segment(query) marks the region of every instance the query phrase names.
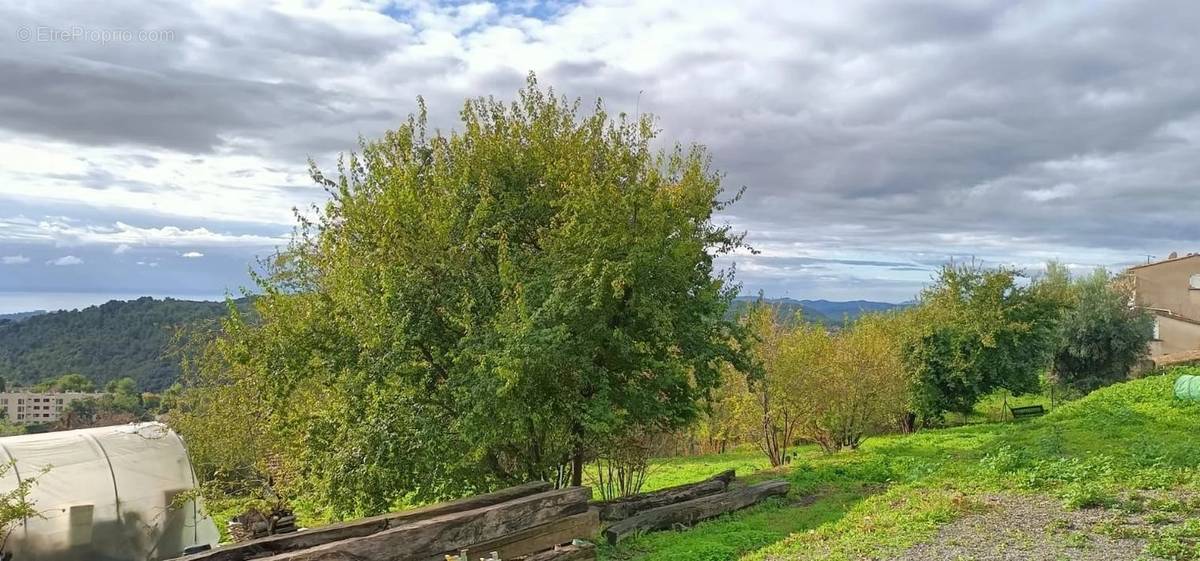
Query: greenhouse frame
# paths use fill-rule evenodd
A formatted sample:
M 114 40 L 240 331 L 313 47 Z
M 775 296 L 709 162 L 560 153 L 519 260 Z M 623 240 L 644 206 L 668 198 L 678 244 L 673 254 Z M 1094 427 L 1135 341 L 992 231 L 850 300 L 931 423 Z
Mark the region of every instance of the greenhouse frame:
M 200 501 L 190 495 L 197 483 L 183 440 L 165 425 L 155 422 L 0 438 L 0 461 L 10 466 L 0 479 L 3 489 L 14 489 L 22 480 L 35 479 L 29 496 L 39 516 L 28 518 L 10 533 L 4 549 L 16 561 L 151 561 L 179 557 L 186 548 L 216 544 L 219 538 L 213 521 L 202 513 Z

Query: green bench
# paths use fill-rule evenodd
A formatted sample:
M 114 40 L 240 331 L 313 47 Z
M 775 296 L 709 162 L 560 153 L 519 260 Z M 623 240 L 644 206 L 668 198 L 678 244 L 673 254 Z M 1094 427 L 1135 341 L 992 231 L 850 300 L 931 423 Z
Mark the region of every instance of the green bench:
M 1028 419 L 1044 415 L 1046 412 L 1045 408 L 1041 405 L 1029 405 L 1031 406 L 1009 407 L 1013 420 L 1021 420 Z

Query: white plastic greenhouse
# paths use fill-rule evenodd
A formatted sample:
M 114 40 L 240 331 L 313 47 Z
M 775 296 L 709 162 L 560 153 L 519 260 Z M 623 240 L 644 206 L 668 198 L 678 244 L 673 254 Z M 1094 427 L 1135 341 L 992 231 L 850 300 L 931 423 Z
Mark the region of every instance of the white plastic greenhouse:
M 4 551 L 13 553 L 12 561 L 143 561 L 179 557 L 185 548 L 204 544 L 215 545 L 219 537 L 212 520 L 204 516 L 195 500 L 172 506 L 176 497 L 193 489 L 197 483 L 182 439 L 160 422 L 137 424 L 0 438 L 0 461 L 15 462 L 0 481 L 3 489 L 12 489 L 21 478 L 37 478 L 30 497 L 41 517 L 31 517 L 12 531 Z

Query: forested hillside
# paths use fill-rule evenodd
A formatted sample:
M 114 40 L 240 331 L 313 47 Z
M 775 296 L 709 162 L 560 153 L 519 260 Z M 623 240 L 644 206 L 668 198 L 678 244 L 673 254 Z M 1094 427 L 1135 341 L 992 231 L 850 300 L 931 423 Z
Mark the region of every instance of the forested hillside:
M 18 322 L 0 322 L 0 375 L 11 384 L 31 384 L 68 373 L 78 373 L 88 377 L 101 387 L 108 381 L 128 376 L 134 378 L 142 389 L 152 391 L 161 390 L 171 385 L 179 376 L 179 360 L 169 352 L 178 327 L 213 321 L 225 313 L 225 304 L 220 302 L 204 302 L 144 297 L 133 301 L 113 301 L 79 310 L 55 312 L 33 316 Z
M 22 321 L 31 317 L 47 313 L 45 310 L 38 310 L 34 311 L 12 313 L 0 314 L 0 325 L 9 322 L 13 322 Z

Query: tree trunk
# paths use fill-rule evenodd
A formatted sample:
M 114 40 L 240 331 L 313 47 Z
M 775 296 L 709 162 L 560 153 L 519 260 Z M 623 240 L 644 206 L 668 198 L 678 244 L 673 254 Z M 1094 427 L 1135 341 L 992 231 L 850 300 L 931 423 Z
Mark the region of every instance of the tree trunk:
M 582 485 L 582 478 L 584 467 L 584 452 L 581 444 L 577 444 L 571 460 L 572 464 L 571 485 L 577 487 Z

